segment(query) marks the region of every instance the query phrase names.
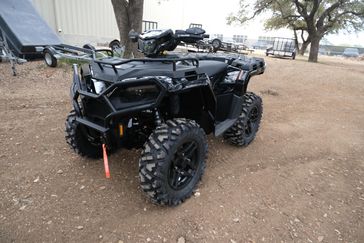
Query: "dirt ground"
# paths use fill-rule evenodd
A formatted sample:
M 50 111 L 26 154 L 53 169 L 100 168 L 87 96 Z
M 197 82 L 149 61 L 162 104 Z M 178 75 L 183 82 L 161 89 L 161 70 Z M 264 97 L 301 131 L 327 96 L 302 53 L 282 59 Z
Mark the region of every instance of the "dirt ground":
M 153 205 L 139 188 L 138 165 L 139 151 L 122 150 L 110 157 L 111 179 L 105 179 L 102 160 L 81 159 L 69 149 L 64 138 L 64 120 L 71 108 L 69 93 L 71 67 L 48 68 L 41 62 L 32 62 L 18 67 L 18 77 L 12 77 L 8 64 L 0 63 L 0 242 L 178 242 L 244 242 L 364 242 L 364 62 L 327 58 L 321 58 L 319 64 L 311 64 L 302 59 L 294 61 L 267 57 L 267 72 L 252 79 L 250 89 L 263 97 L 264 113 L 261 128 L 255 141 L 246 148 L 237 148 L 225 143 L 222 139 L 209 136 L 209 155 L 206 172 L 196 194 L 179 207 L 169 208 Z

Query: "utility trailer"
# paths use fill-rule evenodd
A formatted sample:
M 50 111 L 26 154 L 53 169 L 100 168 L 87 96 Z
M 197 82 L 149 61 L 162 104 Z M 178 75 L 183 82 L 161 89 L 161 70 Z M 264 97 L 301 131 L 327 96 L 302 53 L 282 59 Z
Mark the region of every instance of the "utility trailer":
M 64 44 L 60 39 L 48 25 L 39 15 L 30 0 L 0 0 L 0 61 L 10 61 L 12 66 L 13 75 L 16 76 L 16 69 L 15 65 L 23 63 L 28 59 L 40 58 L 44 57 L 45 62 L 48 66 L 53 67 L 57 66 L 57 59 L 65 59 L 77 61 L 88 61 L 97 57 L 113 56 L 113 52 L 107 49 L 96 50 L 93 46 L 86 44 L 82 48 Z
M 61 40 L 40 16 L 30 0 L 0 0 L 0 59 L 4 61 L 10 61 L 12 65 L 13 75 L 16 75 L 16 71 L 15 64 L 23 63 L 28 59 L 39 58 L 43 56 L 43 51 L 45 46 L 54 45 L 61 45 Z
M 10 48 L 5 34 L 3 30 L 0 29 L 0 62 L 7 61 L 9 61 L 11 64 L 13 75 L 16 76 L 16 69 L 15 65 L 17 64 L 21 64 L 26 62 L 26 60 L 22 58 L 20 58 L 14 55 Z
M 43 49 L 44 56 L 44 60 L 46 64 L 50 67 L 56 67 L 58 63 L 58 60 L 71 60 L 77 62 L 88 62 L 95 59 L 99 58 L 112 57 L 114 56 L 114 52 L 109 49 L 97 49 L 89 44 L 85 44 L 82 48 L 64 44 L 59 45 L 47 46 Z
M 285 57 L 289 57 L 293 59 L 295 59 L 296 56 L 295 39 L 290 38 L 276 37 L 275 37 L 273 42 L 273 46 L 270 47 L 266 49 L 266 56 L 273 55 L 271 56 Z

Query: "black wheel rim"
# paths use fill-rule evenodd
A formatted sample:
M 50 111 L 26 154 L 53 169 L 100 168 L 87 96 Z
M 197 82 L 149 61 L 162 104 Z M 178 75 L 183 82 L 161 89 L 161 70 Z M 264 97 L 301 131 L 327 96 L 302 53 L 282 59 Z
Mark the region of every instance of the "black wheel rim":
M 179 146 L 172 162 L 169 169 L 168 178 L 168 182 L 171 187 L 175 190 L 180 190 L 187 186 L 191 181 L 194 177 L 198 168 L 198 151 L 199 149 L 197 143 L 194 141 L 188 141 Z
M 248 137 L 254 134 L 259 116 L 259 111 L 258 107 L 253 107 L 249 113 L 247 122 L 245 128 L 245 133 Z

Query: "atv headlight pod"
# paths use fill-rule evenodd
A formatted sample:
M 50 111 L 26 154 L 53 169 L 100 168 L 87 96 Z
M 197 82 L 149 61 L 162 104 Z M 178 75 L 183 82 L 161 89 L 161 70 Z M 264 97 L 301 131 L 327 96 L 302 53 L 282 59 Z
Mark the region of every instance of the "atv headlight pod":
M 139 95 L 139 96 L 152 94 L 153 93 L 158 93 L 159 90 L 155 84 L 147 84 L 145 85 L 129 87 L 125 89 L 125 92 L 135 95 Z
M 160 93 L 160 88 L 154 80 L 146 80 L 138 81 L 138 79 L 133 80 L 128 80 L 126 84 L 117 88 L 115 88 L 109 96 L 109 98 L 114 107 L 118 110 L 145 104 L 150 104 L 156 101 Z
M 225 83 L 235 83 L 236 81 L 239 77 L 240 71 L 232 71 L 234 72 L 229 72 L 225 78 Z
M 116 91 L 122 100 L 134 101 L 147 100 L 151 100 L 156 99 L 159 93 L 159 89 L 157 85 L 154 83 L 143 83 L 138 85 L 132 86 L 127 86 L 123 88 L 121 88 Z M 114 93 L 113 96 L 115 95 Z
M 91 78 L 93 79 L 91 79 L 94 85 L 95 90 L 96 94 L 99 94 L 106 89 L 105 83 L 102 81 L 98 80 Z
M 144 53 L 148 55 L 154 53 L 156 46 L 156 41 L 155 39 L 147 40 L 140 40 L 139 38 L 138 46 L 139 50 Z

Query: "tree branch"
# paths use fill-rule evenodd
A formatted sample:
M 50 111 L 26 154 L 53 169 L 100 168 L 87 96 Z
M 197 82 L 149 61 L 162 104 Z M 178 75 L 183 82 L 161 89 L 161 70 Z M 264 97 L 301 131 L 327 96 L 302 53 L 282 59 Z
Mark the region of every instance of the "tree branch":
M 255 11 L 251 17 L 246 19 L 246 21 L 251 20 L 265 10 L 269 5 L 273 3 L 273 0 L 272 0 L 268 2 L 265 2 L 263 6 L 262 6 L 256 10 Z
M 264 0 L 266 1 L 257 1 L 255 5 L 254 6 L 254 12 L 252 16 L 248 17 L 245 16 L 249 14 L 247 14 L 246 11 L 247 6 L 242 5 L 242 3 L 240 3 L 240 9 L 236 16 L 233 16 L 231 13 L 229 17 L 227 17 L 227 23 L 230 24 L 234 22 L 240 22 L 240 24 L 243 24 L 248 21 L 253 19 L 264 11 L 268 9 L 271 4 L 274 3 L 274 0 L 268 0 L 270 1 Z
M 338 22 L 340 17 L 341 17 L 347 14 L 351 14 L 356 16 L 359 17 L 364 17 L 364 11 L 362 12 L 357 12 L 350 10 L 346 10 L 348 11 L 343 11 L 343 12 L 337 15 L 333 18 L 332 17 L 330 13 L 328 15 L 328 22 L 327 24 L 322 26 L 322 33 L 324 33 L 328 31 L 328 30 L 334 26 L 334 24 Z
M 305 41 L 304 36 L 304 32 L 305 31 L 301 30 L 301 38 L 304 43 Z
M 321 29 L 323 25 L 325 18 L 333 11 L 342 5 L 346 0 L 340 0 L 338 1 L 333 4 L 323 12 L 321 16 L 319 18 L 316 24 L 317 29 Z
M 280 13 L 283 16 L 280 18 L 284 19 L 295 18 L 300 18 L 301 16 L 302 15 L 297 15 L 291 14 L 284 16 L 285 14 L 281 3 L 279 2 L 281 1 L 276 1 L 276 3 L 278 6 Z
M 311 41 L 310 40 L 310 36 L 307 36 L 307 39 L 304 38 L 304 31 L 306 31 L 302 29 L 301 32 L 301 38 L 304 43 L 307 42 Z
M 300 13 L 301 17 L 302 15 L 305 19 L 308 18 L 307 10 L 305 5 L 304 5 L 300 2 L 298 1 L 300 0 L 293 0 L 294 4 L 295 3 L 297 10 Z
M 313 18 L 317 11 L 320 5 L 321 1 L 322 0 L 314 0 L 313 8 L 312 9 L 309 15 L 309 18 Z

